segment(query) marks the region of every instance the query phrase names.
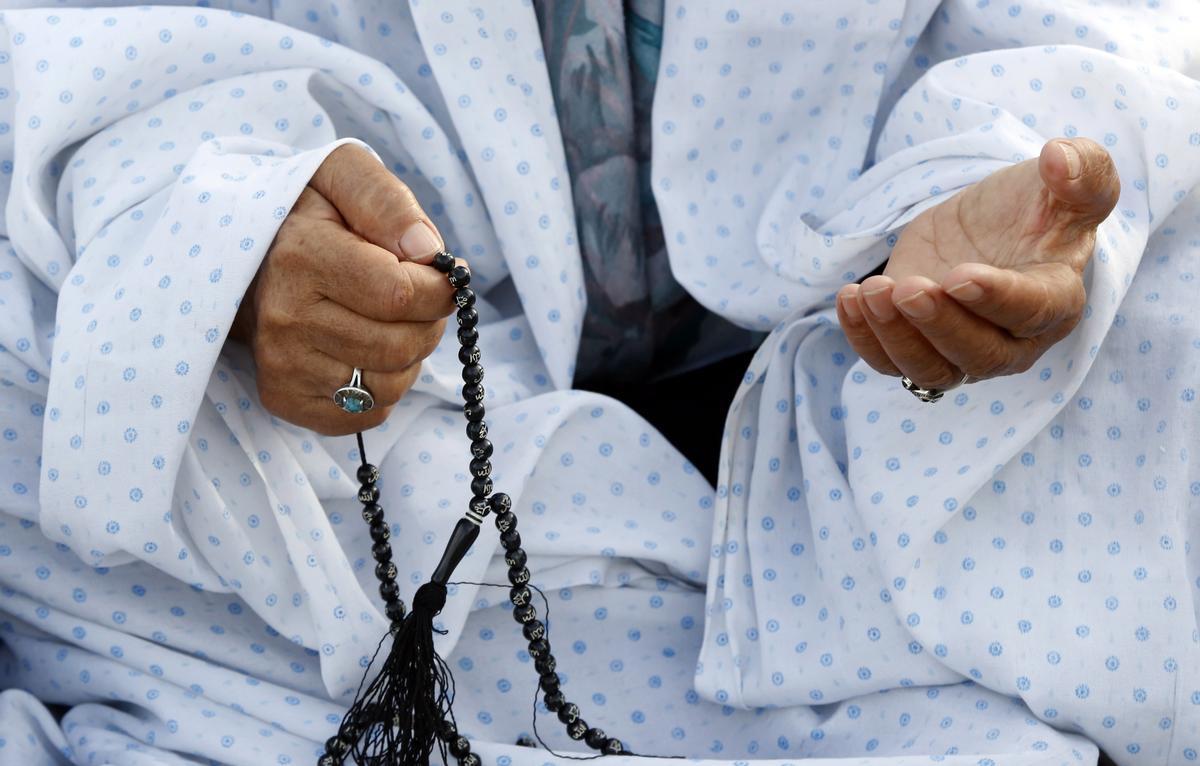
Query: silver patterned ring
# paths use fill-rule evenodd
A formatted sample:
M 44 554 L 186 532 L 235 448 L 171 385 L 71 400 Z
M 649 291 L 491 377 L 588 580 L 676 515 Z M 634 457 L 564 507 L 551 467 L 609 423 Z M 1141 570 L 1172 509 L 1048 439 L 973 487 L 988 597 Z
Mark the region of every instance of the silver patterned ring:
M 916 384 L 907 376 L 901 376 L 901 381 L 903 388 L 913 394 L 916 398 L 925 403 L 935 403 L 944 397 L 945 391 L 967 384 L 970 380 L 970 376 L 965 374 L 962 379 L 956 384 L 949 389 L 927 388 L 920 387 Z
M 333 393 L 333 402 L 344 411 L 351 414 L 358 414 L 366 412 L 372 409 L 374 405 L 373 397 L 362 383 L 362 370 L 356 367 L 349 382 Z

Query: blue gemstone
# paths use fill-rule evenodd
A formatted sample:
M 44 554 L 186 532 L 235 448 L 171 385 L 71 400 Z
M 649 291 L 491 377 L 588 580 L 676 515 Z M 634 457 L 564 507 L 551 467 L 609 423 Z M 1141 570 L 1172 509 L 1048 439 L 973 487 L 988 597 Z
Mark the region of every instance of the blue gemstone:
M 351 413 L 358 413 L 363 411 L 363 402 L 359 397 L 352 395 L 346 397 L 343 403 L 343 409 Z

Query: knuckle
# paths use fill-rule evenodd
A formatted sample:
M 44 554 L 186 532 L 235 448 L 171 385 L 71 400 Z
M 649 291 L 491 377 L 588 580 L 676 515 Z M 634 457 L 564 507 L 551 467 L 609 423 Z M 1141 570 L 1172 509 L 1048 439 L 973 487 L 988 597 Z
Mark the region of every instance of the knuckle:
M 313 252 L 311 223 L 298 218 L 288 217 L 284 222 L 270 248 L 262 268 L 284 274 L 292 274 L 306 262 L 311 251 Z
M 1083 284 L 1082 279 L 1074 274 L 1072 287 L 1068 291 L 1067 303 L 1064 308 L 1064 318 L 1073 324 L 1077 322 L 1082 315 L 1086 305 L 1087 298 L 1086 289 Z
M 300 219 L 307 210 L 318 202 L 320 198 L 320 193 L 310 186 L 306 186 L 301 191 L 284 222 L 284 226 L 290 221 L 294 223 Z
M 860 357 L 867 358 L 877 355 L 878 342 L 870 329 L 859 325 L 852 325 L 843 329 L 847 340 L 851 346 Z
M 400 269 L 395 272 L 395 278 L 390 286 L 386 304 L 388 312 L 391 316 L 402 317 L 415 298 L 416 288 L 410 275 L 406 269 Z
M 360 147 L 354 144 L 343 144 L 328 154 L 315 173 L 324 180 L 332 180 L 331 176 L 336 176 L 341 169 L 356 159 L 355 153 L 361 151 Z
M 961 375 L 956 375 L 953 371 L 948 368 L 942 367 L 938 371 L 930 373 L 928 380 L 930 381 L 929 385 L 936 388 L 948 389 L 958 384 L 961 379 Z
M 356 152 L 362 152 L 363 150 L 358 144 L 348 143 L 339 146 L 330 153 L 323 164 L 327 163 L 336 164 L 346 161 L 350 158 L 354 157 Z
M 966 374 L 980 378 L 989 378 L 1007 374 L 1011 367 L 1013 362 L 1011 354 L 1006 345 L 1001 342 L 990 344 L 982 351 L 973 364 L 964 370 Z
M 1009 367 L 1008 372 L 1011 374 L 1022 374 L 1029 371 L 1036 362 L 1039 357 L 1037 353 L 1033 352 L 1027 352 L 1017 356 L 1013 362 Z
M 260 332 L 264 331 L 269 335 L 287 335 L 298 323 L 294 314 L 286 309 L 280 302 L 268 300 L 259 308 L 258 321 Z M 268 338 L 273 341 L 272 346 L 278 346 L 278 338 Z M 264 340 L 263 346 L 267 345 Z
M 413 386 L 420 371 L 421 364 L 414 364 L 406 367 L 399 372 L 391 372 L 384 384 L 383 397 L 383 404 L 390 406 L 401 400 Z
M 374 376 L 371 387 L 376 403 L 376 408 L 393 405 L 399 401 L 404 392 L 397 373 L 381 373 Z
M 402 215 L 415 209 L 420 210 L 419 203 L 409 186 L 384 169 L 384 174 L 388 180 L 385 184 L 384 191 L 392 210 L 394 210 Z
M 1027 338 L 1035 336 L 1041 333 L 1055 322 L 1057 313 L 1056 307 L 1047 302 L 1042 302 L 1026 319 L 1016 325 L 1011 331 L 1014 336 L 1020 338 Z
M 394 332 L 387 335 L 379 351 L 382 355 L 380 362 L 382 366 L 381 369 L 386 372 L 395 372 L 408 366 L 411 362 L 411 353 L 405 333 Z
M 912 373 L 908 376 L 915 382 L 925 387 L 946 388 L 957 384 L 962 375 L 956 375 L 950 365 L 940 360 L 928 359 L 922 359 L 912 364 Z
M 863 357 L 869 366 L 877 372 L 884 375 L 891 376 L 896 375 L 898 371 L 892 364 L 886 363 L 882 360 Z

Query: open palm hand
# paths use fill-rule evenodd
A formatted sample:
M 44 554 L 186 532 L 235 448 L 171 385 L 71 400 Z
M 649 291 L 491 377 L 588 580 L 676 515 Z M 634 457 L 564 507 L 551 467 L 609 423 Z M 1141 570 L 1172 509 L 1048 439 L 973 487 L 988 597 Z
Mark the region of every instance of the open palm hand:
M 1097 143 L 1084 139 L 1057 139 L 1045 144 L 1039 158 L 1004 168 L 910 221 L 894 248 L 883 274 L 844 287 L 837 296 L 837 314 L 851 345 L 870 366 L 884 374 L 905 375 L 919 386 L 946 389 L 962 382 L 1024 372 L 1052 345 L 1067 336 L 1079 321 L 1086 298 L 1081 277 L 1094 249 L 1097 226 L 1109 215 L 1118 200 L 1120 185 L 1111 157 Z

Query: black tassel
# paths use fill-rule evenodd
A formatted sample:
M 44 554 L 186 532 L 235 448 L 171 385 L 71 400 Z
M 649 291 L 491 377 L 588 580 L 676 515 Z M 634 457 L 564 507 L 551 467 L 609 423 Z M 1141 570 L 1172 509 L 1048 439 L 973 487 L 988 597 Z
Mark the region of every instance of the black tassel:
M 346 714 L 336 735 L 327 741 L 319 766 L 336 766 L 346 761 L 362 766 L 427 766 L 436 746 L 444 761 L 447 757 L 446 745 L 437 738 L 444 721 L 454 722 L 451 707 L 454 694 L 454 681 L 448 666 L 435 650 L 433 621 L 443 608 L 447 599 L 446 581 L 479 534 L 479 526 L 467 518 L 458 522 L 432 580 L 421 586 L 414 595 L 411 611 L 391 628 L 392 645 L 380 673 L 359 694 Z

